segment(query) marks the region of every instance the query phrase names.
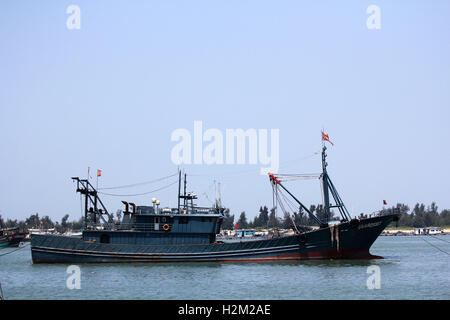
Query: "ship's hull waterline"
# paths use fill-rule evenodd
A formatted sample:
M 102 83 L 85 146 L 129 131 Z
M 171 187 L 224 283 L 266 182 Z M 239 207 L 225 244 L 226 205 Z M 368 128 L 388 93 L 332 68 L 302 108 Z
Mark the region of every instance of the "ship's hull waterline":
M 382 258 L 370 254 L 369 249 L 373 243 L 388 224 L 398 218 L 398 214 L 391 214 L 347 222 L 298 235 L 287 236 L 278 238 L 232 243 L 195 244 L 185 245 L 158 245 L 95 243 L 84 241 L 80 238 L 51 235 L 32 235 L 31 242 L 32 259 L 34 263 L 108 263 L 131 262 L 213 262 L 264 261 L 279 261 L 317 259 L 371 259 Z

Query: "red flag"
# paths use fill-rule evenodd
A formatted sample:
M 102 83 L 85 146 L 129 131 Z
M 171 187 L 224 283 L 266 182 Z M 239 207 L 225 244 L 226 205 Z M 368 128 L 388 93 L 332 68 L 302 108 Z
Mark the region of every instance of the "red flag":
M 97 177 L 100 177 L 102 173 L 102 170 L 97 170 Z
M 387 205 L 387 201 L 385 200 L 383 200 L 383 205 Z
M 235 228 L 239 228 L 239 225 L 237 224 L 234 225 Z
M 322 141 L 327 141 L 332 144 L 333 147 L 334 145 L 334 143 L 330 141 L 328 134 L 322 131 Z
M 93 179 L 92 178 L 90 175 L 90 166 L 88 166 L 88 178 L 89 178 Z

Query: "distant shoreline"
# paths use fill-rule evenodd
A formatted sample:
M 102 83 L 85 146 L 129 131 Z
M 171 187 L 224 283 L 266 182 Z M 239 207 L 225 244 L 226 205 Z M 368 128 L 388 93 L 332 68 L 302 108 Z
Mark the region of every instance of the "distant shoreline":
M 414 233 L 414 227 L 400 227 L 396 228 L 388 227 L 383 231 L 381 235 L 417 235 L 415 234 Z M 436 235 L 446 235 L 450 234 L 450 227 L 446 226 L 447 227 L 441 227 L 443 232 L 443 233 Z M 435 235 L 437 234 L 432 234 Z

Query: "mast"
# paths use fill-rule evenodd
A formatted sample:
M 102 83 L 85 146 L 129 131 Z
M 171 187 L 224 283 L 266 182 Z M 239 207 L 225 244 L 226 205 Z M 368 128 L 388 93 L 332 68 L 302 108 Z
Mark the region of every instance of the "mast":
M 86 231 L 88 224 L 88 212 L 92 212 L 94 216 L 95 222 L 96 220 L 95 216 L 99 213 L 100 218 L 105 224 L 109 224 L 114 218 L 111 216 L 101 200 L 98 196 L 98 192 L 91 184 L 88 179 L 81 179 L 77 177 L 72 177 L 72 181 L 73 180 L 77 182 L 77 189 L 76 191 L 85 196 L 85 210 L 84 221 L 83 226 Z M 88 209 L 89 204 L 97 206 L 94 212 L 94 208 Z M 108 222 L 103 218 L 102 214 L 106 214 L 108 217 Z M 102 208 L 103 209 L 98 209 L 98 203 Z
M 327 156 L 326 152 L 327 148 L 323 142 L 322 157 L 322 173 L 320 177 L 322 181 L 323 193 L 323 210 L 324 216 L 321 220 L 317 215 L 312 214 L 308 208 L 304 205 L 288 190 L 281 184 L 277 177 L 270 173 L 269 174 L 270 180 L 273 186 L 279 186 L 291 196 L 308 214 L 312 219 L 322 227 L 328 227 L 331 219 L 331 209 L 334 208 L 339 208 L 338 209 L 343 221 L 350 221 L 351 217 L 336 189 L 328 174 L 327 169 L 328 164 L 326 160 Z M 322 141 L 327 141 L 332 143 L 329 139 L 327 134 L 322 131 Z M 334 201 L 334 205 L 330 204 L 330 193 Z M 276 196 L 278 202 L 278 195 L 274 194 L 274 200 Z M 279 190 L 274 188 L 274 192 Z M 282 202 L 279 202 L 281 207 Z M 285 211 L 285 209 L 281 208 Z
M 183 207 L 185 211 L 185 213 L 188 213 L 189 201 L 190 200 L 191 212 L 192 214 L 194 209 L 194 205 L 193 200 L 197 199 L 197 195 L 193 194 L 192 192 L 188 192 L 186 191 L 187 183 L 187 176 L 188 175 L 184 174 L 184 191 L 183 195 L 180 195 L 179 198 L 183 198 Z
M 327 172 L 327 168 L 328 164 L 326 161 L 327 154 L 326 153 L 327 148 L 323 144 L 322 157 L 322 165 L 323 171 L 322 175 L 324 202 L 324 208 L 326 215 L 327 221 L 323 223 L 328 224 L 331 218 L 331 208 L 338 208 L 340 214 L 343 220 L 346 221 L 352 220 L 351 219 L 350 215 L 334 185 L 331 180 Z M 330 191 L 335 203 L 334 206 L 330 204 Z
M 84 229 L 87 229 L 88 210 L 88 191 L 89 193 L 88 186 L 88 180 L 86 180 L 86 187 L 84 191 L 85 191 L 85 212 L 84 225 Z M 79 192 L 83 193 L 82 191 Z
M 323 222 L 329 224 L 330 216 L 330 212 L 329 191 L 329 180 L 327 170 L 327 165 L 326 158 L 327 156 L 326 151 L 327 149 L 325 145 L 323 145 L 322 154 L 322 167 L 323 171 L 322 176 L 323 185 L 324 205 L 324 210 L 326 217 L 326 221 Z

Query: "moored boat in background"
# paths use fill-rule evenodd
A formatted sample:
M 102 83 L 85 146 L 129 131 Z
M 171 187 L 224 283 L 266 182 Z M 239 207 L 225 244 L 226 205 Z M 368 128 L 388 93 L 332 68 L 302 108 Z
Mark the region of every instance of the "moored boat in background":
M 0 229 L 0 248 L 7 247 L 17 247 L 22 242 L 27 241 L 27 237 L 28 233 L 16 227 L 17 228 L 12 228 Z

